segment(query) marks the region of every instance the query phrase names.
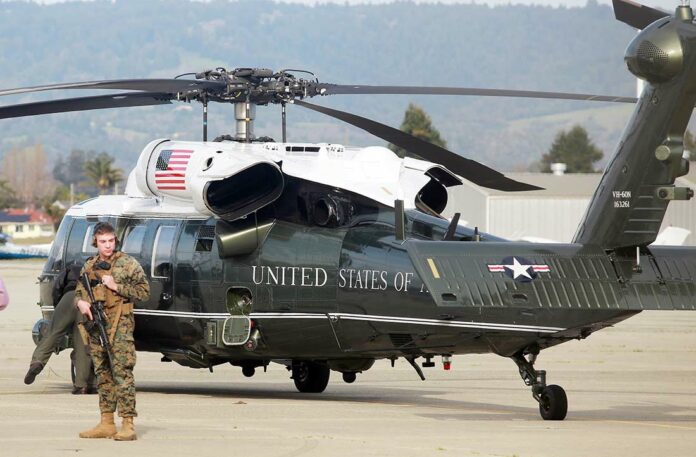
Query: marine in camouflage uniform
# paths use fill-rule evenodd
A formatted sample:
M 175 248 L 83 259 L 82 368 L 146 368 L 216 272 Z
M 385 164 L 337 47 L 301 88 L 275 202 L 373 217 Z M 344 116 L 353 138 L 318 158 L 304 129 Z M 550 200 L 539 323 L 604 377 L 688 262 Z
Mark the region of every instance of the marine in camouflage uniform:
M 136 440 L 132 419 L 137 416 L 133 370 L 136 360 L 134 340 L 134 317 L 133 312 L 134 302 L 145 300 L 149 297 L 149 284 L 142 268 L 136 260 L 126 254 L 115 251 L 115 242 L 110 255 L 104 255 L 100 246 L 98 246 L 99 254 L 87 260 L 82 271 L 88 275 L 96 301 L 103 301 L 107 321 L 106 332 L 111 344 L 113 366 L 111 366 L 105 349 L 101 346 L 96 328 L 89 334 L 89 346 L 98 382 L 99 405 L 103 421 L 96 427 L 80 434 L 83 438 L 105 438 L 112 437 L 118 440 Z M 116 240 L 112 227 L 104 222 L 95 227 L 95 243 L 101 243 L 101 238 L 107 238 L 103 233 L 110 234 L 112 240 Z M 80 281 L 75 291 L 75 301 L 80 307 L 80 301 L 89 302 L 89 297 L 83 285 Z M 113 415 L 116 410 L 123 419 L 123 426 L 120 432 L 116 434 Z

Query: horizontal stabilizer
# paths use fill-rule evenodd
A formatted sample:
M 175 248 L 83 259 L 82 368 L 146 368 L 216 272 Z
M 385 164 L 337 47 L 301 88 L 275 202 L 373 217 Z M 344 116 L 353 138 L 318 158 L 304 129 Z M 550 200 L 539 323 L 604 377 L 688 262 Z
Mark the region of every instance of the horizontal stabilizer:
M 456 309 L 461 307 L 578 310 L 696 310 L 696 248 L 657 247 L 641 251 L 639 263 L 635 257 L 611 257 L 600 249 L 573 244 L 539 244 L 500 242 L 429 242 L 409 240 L 406 244 L 410 256 L 422 281 L 438 306 Z

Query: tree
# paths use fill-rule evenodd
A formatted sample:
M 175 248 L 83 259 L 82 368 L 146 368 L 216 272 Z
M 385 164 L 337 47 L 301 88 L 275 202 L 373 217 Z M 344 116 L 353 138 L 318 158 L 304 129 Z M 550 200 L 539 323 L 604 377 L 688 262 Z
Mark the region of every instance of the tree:
M 598 148 L 594 144 L 589 138 L 587 131 L 579 125 L 575 125 L 568 132 L 562 131 L 557 134 L 552 145 L 547 154 L 544 154 L 541 160 L 541 171 L 548 173 L 552 171 L 550 167 L 552 163 L 566 163 L 566 173 L 589 173 L 596 172 L 593 165 L 597 161 L 603 157 L 603 152 Z
M 55 182 L 52 178 L 48 168 L 48 161 L 41 144 L 24 148 L 13 148 L 4 157 L 1 170 L 3 177 L 14 191 L 19 203 L 26 205 L 39 205 L 42 199 L 53 192 Z
M 89 181 L 99 188 L 100 194 L 104 194 L 117 183 L 123 181 L 123 173 L 122 169 L 113 167 L 114 158 L 106 153 L 102 153 L 94 158 L 85 162 L 85 174 Z
M 413 104 L 409 104 L 408 108 L 405 113 L 404 119 L 400 127 L 401 131 L 408 133 L 418 138 L 441 147 L 446 148 L 446 142 L 442 139 L 438 130 L 432 126 L 432 120 L 423 109 Z M 390 143 L 389 148 L 402 158 L 407 157 L 421 158 L 414 152 L 408 151 Z
M 6 180 L 0 179 L 0 210 L 12 207 L 17 203 L 17 201 L 14 190 L 11 187 Z
M 65 185 L 60 185 L 55 188 L 53 193 L 42 200 L 41 206 L 45 212 L 53 221 L 55 230 L 57 230 L 66 212 L 57 202 L 62 201 L 69 201 L 71 196 L 70 187 Z M 87 199 L 89 196 L 83 193 L 79 193 L 73 196 L 74 201 L 81 201 Z
M 79 149 L 72 149 L 69 153 L 58 158 L 53 169 L 53 177 L 58 181 L 67 186 L 73 185 L 77 185 L 84 180 L 85 176 L 84 172 L 85 168 L 85 161 L 88 153 Z M 93 153 L 89 155 L 94 155 Z

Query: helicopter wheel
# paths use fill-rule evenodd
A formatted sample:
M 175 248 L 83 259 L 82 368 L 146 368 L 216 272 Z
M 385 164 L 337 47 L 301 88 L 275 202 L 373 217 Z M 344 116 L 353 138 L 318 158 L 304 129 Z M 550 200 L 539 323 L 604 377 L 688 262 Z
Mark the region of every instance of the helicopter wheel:
M 543 370 L 537 370 L 533 367 L 539 352 L 538 347 L 531 347 L 527 349 L 527 353 L 521 351 L 513 355 L 511 359 L 517 364 L 521 377 L 526 385 L 532 388 L 532 395 L 538 401 L 540 414 L 544 420 L 563 420 L 566 416 L 568 407 L 566 394 L 563 388 L 557 385 L 546 385 L 546 372 Z
M 320 393 L 324 391 L 328 383 L 330 375 L 330 370 L 327 365 L 315 362 L 305 361 L 293 361 L 292 366 L 292 378 L 296 387 L 299 392 L 308 393 Z
M 557 385 L 549 385 L 542 390 L 539 396 L 539 409 L 541 416 L 544 420 L 562 420 L 566 417 L 568 404 L 567 403 L 567 397 L 563 388 Z

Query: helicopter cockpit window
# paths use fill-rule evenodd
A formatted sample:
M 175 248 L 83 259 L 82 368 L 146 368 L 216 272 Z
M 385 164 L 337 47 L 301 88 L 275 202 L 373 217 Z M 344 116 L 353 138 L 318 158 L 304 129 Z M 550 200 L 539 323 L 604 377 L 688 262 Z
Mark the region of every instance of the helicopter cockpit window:
M 97 253 L 97 248 L 92 245 L 93 239 L 93 234 L 94 228 L 96 224 L 90 224 L 87 228 L 83 242 L 82 247 L 82 253 L 85 253 L 89 255 L 93 255 Z
M 125 237 L 122 250 L 124 253 L 131 254 L 138 254 L 142 252 L 143 247 L 143 243 L 146 232 L 146 226 L 135 226 L 129 230 Z
M 44 268 L 44 271 L 59 271 L 64 266 L 64 249 L 69 230 L 72 224 L 72 218 L 66 215 L 60 225 L 60 226 L 50 250 L 48 259 Z
M 176 226 L 160 226 L 157 231 L 155 238 L 153 250 L 153 254 L 151 266 L 151 274 L 152 278 L 157 278 L 168 279 L 171 275 L 171 253 L 174 240 Z

